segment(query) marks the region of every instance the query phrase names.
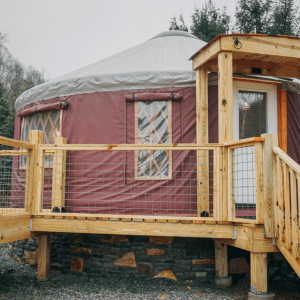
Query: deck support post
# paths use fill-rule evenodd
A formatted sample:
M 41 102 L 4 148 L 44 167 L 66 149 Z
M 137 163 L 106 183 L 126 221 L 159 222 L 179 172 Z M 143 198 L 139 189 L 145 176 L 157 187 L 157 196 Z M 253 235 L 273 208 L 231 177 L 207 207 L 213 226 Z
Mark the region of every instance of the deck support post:
M 223 243 L 216 240 L 215 241 L 215 284 L 219 286 L 226 287 L 230 287 L 232 283 L 232 277 L 228 277 L 228 262 L 227 249 L 227 245 Z
M 196 70 L 196 79 L 197 83 L 196 88 L 196 136 L 197 144 L 208 143 L 208 78 L 207 71 L 205 66 L 202 66 Z M 208 150 L 197 150 L 197 217 L 209 217 L 209 183 L 208 154 Z
M 252 252 L 250 253 L 251 283 L 251 291 L 248 295 L 248 299 L 255 300 L 266 299 L 270 299 L 270 300 L 274 299 L 274 294 L 272 293 L 268 293 L 267 290 L 267 253 L 256 253 Z
M 38 239 L 38 256 L 37 275 L 37 279 L 40 279 L 45 280 L 47 275 L 50 273 L 50 260 L 51 240 L 51 234 L 44 234 L 46 235 L 39 236 Z

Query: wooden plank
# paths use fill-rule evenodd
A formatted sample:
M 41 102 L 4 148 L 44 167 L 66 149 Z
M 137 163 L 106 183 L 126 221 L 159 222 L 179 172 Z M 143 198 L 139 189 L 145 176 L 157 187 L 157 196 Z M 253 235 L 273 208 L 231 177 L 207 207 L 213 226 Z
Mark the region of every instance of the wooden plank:
M 29 150 L 1 150 L 0 152 L 0 156 L 16 156 L 27 155 L 29 152 Z
M 150 219 L 146 218 L 145 217 L 144 222 L 149 223 L 155 223 L 156 220 L 154 219 Z M 174 220 L 172 221 L 176 221 L 178 220 Z M 169 220 L 168 220 L 169 222 L 171 221 Z M 179 220 L 178 221 L 179 223 Z
M 222 185 L 222 192 L 220 192 L 220 201 L 222 201 L 222 205 L 220 206 L 222 210 L 222 216 L 221 220 L 224 221 L 228 222 L 231 217 L 229 213 L 229 202 L 231 198 L 229 198 L 230 196 L 228 192 L 229 190 L 229 172 L 231 172 L 229 169 L 229 159 L 228 154 L 230 153 L 227 147 L 223 147 L 222 150 L 223 157 L 222 158 L 222 165 L 219 167 L 222 167 L 221 178 L 220 184 Z
M 197 56 L 193 58 L 193 70 L 195 70 L 206 63 L 207 62 L 214 57 L 220 52 L 220 43 L 218 39 L 217 41 L 213 42 L 210 46 L 200 52 Z
M 233 140 L 233 118 L 232 120 L 233 112 L 233 90 L 232 67 L 232 53 L 222 52 L 218 54 L 218 66 L 219 70 L 218 90 L 218 102 L 219 112 L 218 116 L 219 120 L 219 137 L 218 141 L 221 143 L 229 142 Z
M 251 53 L 255 55 L 259 55 L 260 54 L 270 56 L 275 56 L 293 58 L 300 59 L 300 53 L 299 40 L 286 38 L 282 37 L 276 37 L 274 38 L 270 37 L 248 36 L 232 36 L 228 37 L 224 36 L 226 37 L 221 37 L 221 51 L 230 51 L 240 53 Z M 235 49 L 234 42 L 235 38 L 238 38 L 242 45 L 240 49 Z M 252 57 L 249 54 L 248 57 Z
M 227 277 L 228 275 L 228 262 L 227 249 L 227 245 L 218 241 L 219 240 L 215 240 L 215 266 L 216 276 L 219 277 Z
M 52 182 L 52 200 L 51 207 L 52 211 L 57 210 L 56 212 L 61 212 L 64 207 L 65 207 L 65 192 L 66 170 L 66 151 L 64 150 L 56 150 L 54 156 L 53 154 L 53 159 Z M 65 144 L 67 143 L 67 139 L 62 137 L 56 137 L 55 140 L 55 144 L 61 144 L 59 145 Z
M 300 266 L 299 259 L 297 259 L 292 255 L 290 251 L 287 250 L 282 242 L 278 239 L 276 239 L 276 243 L 280 251 L 284 256 L 292 267 L 299 277 L 300 277 Z
M 227 211 L 228 211 L 227 206 L 227 194 L 223 194 L 223 159 L 224 153 L 223 155 L 224 147 L 216 149 L 217 154 L 218 152 L 218 157 L 217 168 L 218 168 L 216 181 L 218 192 L 216 202 L 216 209 L 217 211 L 215 216 L 215 212 L 214 211 L 214 216 L 217 221 L 222 221 L 227 220 Z M 222 212 L 225 210 L 223 209 L 224 205 L 226 205 L 226 214 Z M 227 148 L 226 151 L 227 153 Z M 227 164 L 227 159 L 226 162 Z M 223 203 L 226 202 L 225 204 Z
M 100 214 L 80 213 L 70 213 L 64 212 L 66 213 L 60 213 L 61 216 L 76 217 L 83 217 L 114 218 L 132 218 L 143 219 L 147 218 L 148 219 L 156 219 L 181 220 L 210 220 L 214 221 L 214 218 L 210 217 L 203 218 L 193 217 L 185 217 L 180 215 L 182 214 L 175 214 L 171 216 L 155 216 L 135 215 L 128 215 L 108 214 Z M 37 215 L 49 215 L 56 216 L 57 214 L 52 212 L 48 212 L 46 209 Z
M 45 280 L 47 275 L 50 273 L 50 260 L 51 240 L 51 236 L 52 235 L 49 234 L 38 237 L 38 255 L 37 274 L 37 278 Z
M 283 178 L 282 165 L 282 161 L 279 156 L 276 157 L 277 163 L 277 205 L 278 225 L 278 235 L 280 240 L 283 241 L 284 239 L 284 213 L 283 194 Z
M 290 172 L 290 179 L 291 203 L 292 231 L 292 252 L 294 257 L 298 259 L 298 242 L 299 244 L 298 235 L 299 231 L 298 226 L 298 221 L 297 216 L 298 218 L 297 205 L 297 200 L 296 181 L 296 175 L 295 173 L 292 169 Z
M 273 192 L 273 162 L 272 141 L 273 139 L 271 134 L 263 134 L 262 137 L 264 137 L 265 141 L 263 145 L 263 193 L 264 191 L 263 198 L 263 216 L 264 220 L 265 230 L 266 237 L 275 237 L 274 211 L 274 206 L 273 201 L 274 197 Z
M 197 144 L 208 143 L 208 78 L 206 69 L 202 66 L 196 70 L 196 138 Z M 198 150 L 197 153 L 197 216 L 200 217 L 204 213 L 209 213 L 209 178 L 208 151 L 204 150 Z
M 31 130 L 29 133 L 29 140 L 34 146 L 30 155 L 30 162 L 29 187 L 29 210 L 33 216 L 38 210 L 37 198 L 38 196 L 38 178 L 41 179 L 38 177 L 38 173 L 39 157 L 38 146 L 43 143 L 43 132 L 41 131 L 35 130 Z
M 256 198 L 256 220 L 258 224 L 263 224 L 264 222 L 264 187 L 263 166 L 263 146 L 260 142 L 256 142 L 254 146 L 255 166 L 255 176 Z
M 99 221 L 65 220 L 60 220 L 32 219 L 32 227 L 34 231 L 62 232 L 106 234 L 127 235 L 163 236 L 194 237 L 221 238 L 225 238 L 232 239 L 234 236 L 234 225 L 218 225 L 196 224 L 164 223 L 153 223 L 131 222 L 126 223 L 122 222 L 110 222 L 112 221 L 101 222 L 101 227 Z
M 277 87 L 277 105 L 278 123 L 278 143 L 277 147 L 280 146 L 278 147 L 282 148 L 282 120 L 281 115 L 282 115 L 281 111 L 282 93 L 282 84 L 278 84 Z
M 121 218 L 121 221 L 124 222 L 130 222 L 133 220 L 130 218 Z
M 291 248 L 291 233 L 290 206 L 290 197 L 289 178 L 289 170 L 286 164 L 283 161 L 283 165 L 284 185 L 284 202 L 285 212 L 284 217 L 285 217 L 284 221 L 285 225 L 284 224 L 285 232 L 285 244 L 287 249 L 290 250 Z
M 73 151 L 125 151 L 136 150 L 134 151 L 141 150 L 155 151 L 162 150 L 214 150 L 216 146 L 217 147 L 221 146 L 220 144 L 216 145 L 211 144 L 207 145 L 201 144 L 199 145 L 195 144 L 192 146 L 166 145 L 168 144 L 161 144 L 155 147 L 155 144 L 148 144 L 142 145 L 142 144 L 134 146 L 132 143 L 130 147 L 116 147 L 112 146 L 111 148 L 109 147 L 103 147 L 99 146 L 91 147 L 87 147 L 78 145 L 74 144 L 76 145 L 70 145 L 60 146 L 59 145 L 57 149 L 62 150 Z M 57 150 L 53 146 L 49 145 L 43 145 L 41 150 L 48 151 L 52 151 L 50 152 Z
M 254 293 L 266 293 L 267 291 L 267 253 L 255 253 L 251 252 L 250 257 L 251 288 L 251 292 Z
M 276 212 L 278 198 L 277 191 L 277 164 L 276 155 L 275 155 L 272 150 L 272 178 L 273 182 L 272 191 L 273 198 L 272 202 L 273 206 L 274 226 L 274 237 L 278 237 L 279 236 L 278 225 L 278 211 Z M 274 147 L 278 147 L 279 139 L 278 140 L 278 135 L 274 134 L 272 134 L 272 148 Z
M 273 147 L 273 152 L 278 155 L 279 158 L 292 169 L 297 173 L 295 174 L 300 174 L 300 166 L 289 156 L 278 147 Z
M 219 164 L 220 162 L 219 153 L 219 149 L 215 149 L 213 152 L 213 216 L 215 220 L 219 220 L 219 215 L 220 199 L 219 195 L 220 191 L 220 176 L 219 172 L 220 168 Z M 209 195 L 209 191 L 208 189 L 208 193 Z M 207 221 L 210 222 L 212 221 Z
M 235 151 L 228 148 L 227 149 L 228 166 L 227 179 L 227 193 L 228 213 L 228 221 L 233 221 L 231 220 L 235 219 L 235 199 L 233 196 L 233 168 L 232 155 L 232 151 Z M 223 184 L 223 188 L 224 190 L 224 186 Z
M 15 147 L 20 148 L 33 149 L 33 144 L 26 142 L 18 140 L 8 138 L 0 136 L 0 144 L 3 145 Z
M 87 220 L 93 221 L 97 221 L 97 217 L 86 217 Z
M 37 147 L 37 153 L 35 161 L 35 210 L 34 214 L 39 214 L 41 211 L 43 207 L 43 200 L 44 180 L 44 164 L 45 156 L 42 149 L 41 148 L 39 144 Z
M 234 141 L 226 142 L 225 141 L 224 146 L 239 146 L 243 145 L 250 146 L 247 144 L 252 144 L 256 142 L 264 142 L 265 140 L 265 138 L 263 134 L 262 137 L 253 137 L 245 139 Z

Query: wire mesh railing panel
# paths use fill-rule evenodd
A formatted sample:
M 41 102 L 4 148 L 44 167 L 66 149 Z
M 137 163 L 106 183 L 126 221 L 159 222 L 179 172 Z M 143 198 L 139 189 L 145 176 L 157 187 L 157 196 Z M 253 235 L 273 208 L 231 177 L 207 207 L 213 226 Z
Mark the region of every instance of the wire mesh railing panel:
M 228 200 L 231 201 L 231 217 L 234 218 L 252 219 L 256 219 L 256 197 L 255 174 L 255 161 L 254 146 L 250 146 L 246 147 L 238 148 L 231 150 L 232 173 L 231 176 L 231 199 Z
M 42 194 L 43 212 L 59 212 L 89 214 L 122 215 L 165 216 L 188 217 L 200 217 L 200 208 L 207 213 L 203 217 L 213 217 L 214 185 L 214 150 L 135 150 L 113 151 L 75 151 L 57 150 L 53 156 L 52 165 L 45 165 L 44 172 L 44 185 Z
M 22 212 L 27 211 L 28 206 L 29 184 L 29 167 L 30 163 L 29 158 L 28 151 L 24 150 L 15 150 L 11 147 L 1 145 L 0 156 L 0 214 L 10 214 L 14 213 L 16 214 Z

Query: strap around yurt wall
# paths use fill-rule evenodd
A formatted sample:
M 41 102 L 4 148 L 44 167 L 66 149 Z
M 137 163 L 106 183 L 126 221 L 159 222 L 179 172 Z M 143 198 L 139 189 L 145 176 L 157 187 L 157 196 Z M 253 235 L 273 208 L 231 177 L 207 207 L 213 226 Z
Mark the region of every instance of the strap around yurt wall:
M 37 112 L 48 111 L 57 111 L 63 109 L 67 109 L 69 106 L 69 102 L 63 101 L 59 101 L 57 102 L 45 105 L 41 104 L 38 104 L 27 109 L 25 109 L 21 111 L 18 113 L 18 117 L 23 117 L 28 115 L 33 114 Z
M 171 91 L 169 92 L 156 92 L 158 93 L 152 92 L 134 92 L 126 93 L 125 96 L 125 100 L 128 101 L 163 101 L 172 100 L 177 101 L 182 99 L 182 91 L 176 92 Z

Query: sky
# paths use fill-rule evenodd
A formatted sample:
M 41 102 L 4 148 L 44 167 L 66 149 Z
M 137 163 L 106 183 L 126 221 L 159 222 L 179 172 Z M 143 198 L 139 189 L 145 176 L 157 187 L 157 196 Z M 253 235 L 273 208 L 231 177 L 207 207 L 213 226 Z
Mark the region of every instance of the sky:
M 49 0 L 0 0 L 0 32 L 8 35 L 7 47 L 13 56 L 18 59 L 25 67 L 32 66 L 39 70 L 44 70 L 45 77 L 50 80 L 56 78 L 144 42 L 159 33 L 168 30 L 171 18 L 182 14 L 187 26 L 191 25 L 190 17 L 196 6 L 201 7 L 205 1 L 185 0 Z M 227 12 L 232 16 L 234 15 L 235 1 L 216 0 L 216 6 L 221 9 L 226 4 Z

